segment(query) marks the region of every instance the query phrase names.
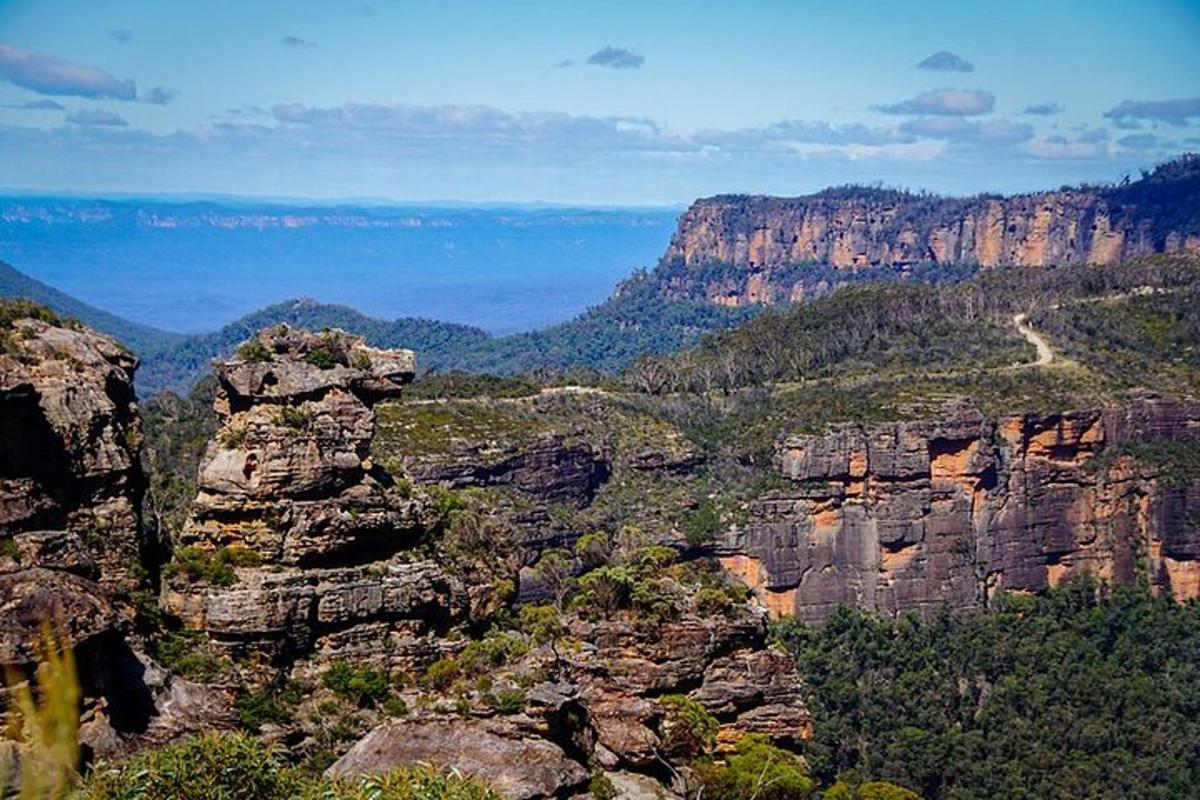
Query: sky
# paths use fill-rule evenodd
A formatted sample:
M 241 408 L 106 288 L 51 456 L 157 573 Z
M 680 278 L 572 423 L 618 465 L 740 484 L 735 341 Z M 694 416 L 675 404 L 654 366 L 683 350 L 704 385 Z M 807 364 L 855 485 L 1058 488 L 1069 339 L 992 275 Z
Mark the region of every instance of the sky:
M 871 183 L 956 194 L 1029 191 L 1083 181 L 1111 181 L 1200 146 L 1200 0 L 1044 0 L 888 2 L 777 0 L 491 1 L 0 0 L 0 190 L 44 193 L 218 195 L 326 200 L 521 202 L 586 205 L 676 205 L 716 193 L 804 194 L 832 184 Z

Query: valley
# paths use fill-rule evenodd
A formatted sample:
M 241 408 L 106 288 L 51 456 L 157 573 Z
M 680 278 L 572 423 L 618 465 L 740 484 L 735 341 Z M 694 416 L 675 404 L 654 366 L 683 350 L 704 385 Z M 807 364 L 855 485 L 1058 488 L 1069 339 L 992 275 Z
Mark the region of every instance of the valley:
M 679 258 L 703 201 L 685 217 L 659 266 L 626 279 L 609 300 L 570 322 L 500 338 L 473 327 L 422 319 L 376 320 L 346 307 L 297 300 L 269 307 L 211 334 L 180 337 L 117 319 L 5 267 L 0 305 L 0 503 L 3 663 L 30 671 L 38 661 L 39 620 L 54 615 L 79 664 L 82 744 L 94 768 L 79 790 L 85 798 L 124 798 L 179 759 L 216 762 L 271 784 L 273 796 L 353 797 L 367 775 L 394 774 L 406 786 L 452 774 L 454 797 L 746 798 L 738 785 L 773 770 L 791 798 L 1173 797 L 1200 778 L 1195 754 L 1200 581 L 1200 257 L 1188 250 L 1186 226 L 1108 264 L 773 264 L 739 260 L 736 231 L 713 252 L 736 253 L 729 263 Z M 744 214 L 764 206 L 769 230 L 774 202 L 746 201 Z

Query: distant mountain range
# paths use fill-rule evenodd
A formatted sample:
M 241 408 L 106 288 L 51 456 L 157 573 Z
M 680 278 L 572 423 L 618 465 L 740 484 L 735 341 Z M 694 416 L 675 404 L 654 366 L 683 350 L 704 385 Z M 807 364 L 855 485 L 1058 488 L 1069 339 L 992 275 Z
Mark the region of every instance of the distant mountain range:
M 86 304 L 0 262 L 0 296 L 25 296 L 119 338 L 141 357 L 138 391 L 145 396 L 167 389 L 186 391 L 207 370 L 212 359 L 228 353 L 256 329 L 281 322 L 314 329 L 337 327 L 363 335 L 375 345 L 415 349 L 422 370 L 457 370 L 503 374 L 543 370 L 620 370 L 643 354 L 669 352 L 693 341 L 706 332 L 739 324 L 767 305 L 819 298 L 849 283 L 890 281 L 955 282 L 989 266 L 1054 265 L 1084 261 L 1111 263 L 1155 252 L 1200 251 L 1200 156 L 1183 156 L 1134 181 L 1106 187 L 1082 187 L 1010 198 L 952 199 L 860 187 L 844 187 L 797 199 L 729 196 L 697 201 L 681 220 L 663 260 L 652 270 L 640 270 L 619 284 L 610 298 L 565 322 L 524 333 L 494 336 L 475 326 L 410 317 L 392 320 L 375 319 L 347 306 L 300 299 L 269 305 L 207 334 L 183 335 L 141 325 Z M 246 218 L 224 209 L 212 217 L 200 208 L 155 218 L 162 224 L 247 225 L 261 229 L 300 224 L 311 216 L 303 209 Z M 346 225 L 372 224 L 357 211 L 345 220 Z M 397 224 L 394 208 L 387 224 Z

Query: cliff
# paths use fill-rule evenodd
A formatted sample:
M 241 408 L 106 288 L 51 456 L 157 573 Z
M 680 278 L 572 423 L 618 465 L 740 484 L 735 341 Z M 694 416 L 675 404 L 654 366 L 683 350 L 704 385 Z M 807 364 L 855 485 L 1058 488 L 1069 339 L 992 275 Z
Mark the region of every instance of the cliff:
M 1135 182 L 1109 187 L 1083 187 L 1011 197 L 985 196 L 962 199 L 860 187 L 836 188 L 805 197 L 721 196 L 696 201 L 681 218 L 663 262 L 682 266 L 685 273 L 705 282 L 708 299 L 727 305 L 795 300 L 803 296 L 804 286 L 794 267 L 814 263 L 842 269 L 903 268 L 918 264 L 997 266 L 1047 266 L 1074 263 L 1111 264 L 1158 252 L 1200 252 L 1200 157 L 1192 155 L 1164 165 Z M 734 269 L 717 278 L 707 274 L 715 264 Z
M 1194 472 L 1200 445 L 1200 404 L 1139 397 L 1120 408 L 988 419 L 969 402 L 953 402 L 941 419 L 868 425 L 840 425 L 824 435 L 787 437 L 778 447 L 779 469 L 793 487 L 767 494 L 752 504 L 750 522 L 732 531 L 720 549 L 722 562 L 754 589 L 774 616 L 795 615 L 818 623 L 843 602 L 894 617 L 912 610 L 929 613 L 944 605 L 954 608 L 986 607 L 998 591 L 1036 592 L 1085 573 L 1113 583 L 1145 582 L 1183 602 L 1200 596 L 1200 538 L 1193 523 L 1200 508 L 1200 476 Z

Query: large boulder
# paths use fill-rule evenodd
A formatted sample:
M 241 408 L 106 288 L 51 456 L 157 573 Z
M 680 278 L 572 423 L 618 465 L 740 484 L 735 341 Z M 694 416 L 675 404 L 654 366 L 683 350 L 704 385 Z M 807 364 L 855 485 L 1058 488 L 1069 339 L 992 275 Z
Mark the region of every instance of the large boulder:
M 458 721 L 390 722 L 378 727 L 357 743 L 328 770 L 330 776 L 353 776 L 383 773 L 398 767 L 420 763 L 455 769 L 481 780 L 514 800 L 555 797 L 581 787 L 590 775 L 581 764 L 569 758 L 559 746 L 543 738 L 530 736 L 514 726 L 493 720 L 462 720 Z

